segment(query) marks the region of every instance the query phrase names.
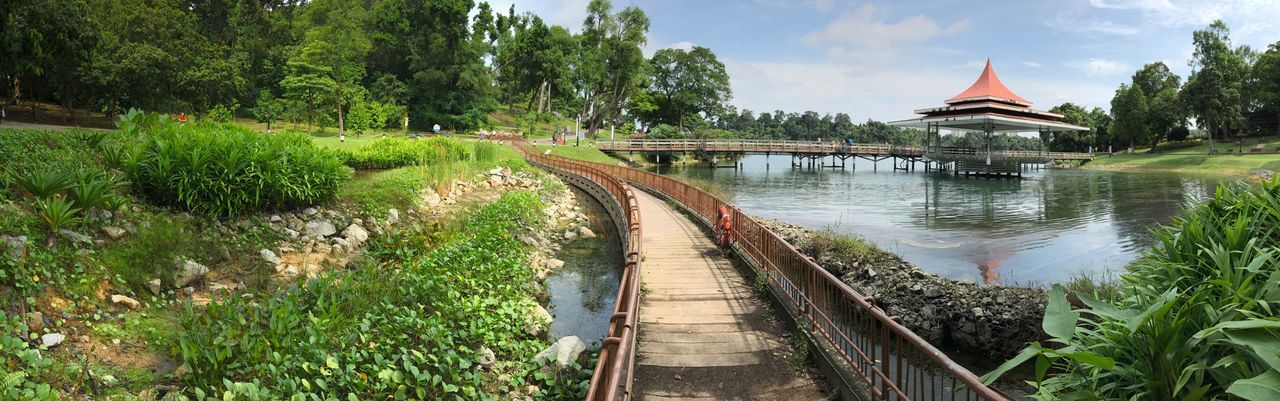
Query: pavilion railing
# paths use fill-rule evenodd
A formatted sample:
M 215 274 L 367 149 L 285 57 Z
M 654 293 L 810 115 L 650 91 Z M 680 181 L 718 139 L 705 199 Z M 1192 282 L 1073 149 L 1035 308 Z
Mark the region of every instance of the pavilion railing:
M 721 206 L 730 210 L 732 221 L 731 243 L 760 270 L 756 272 L 767 278 L 780 299 L 785 300 L 819 339 L 865 383 L 874 398 L 882 400 L 984 400 L 1007 401 L 1008 397 L 985 385 L 971 372 L 903 325 L 899 317 L 889 315 L 875 304 L 875 300 L 856 291 L 762 224 L 736 207 L 703 190 L 672 178 L 628 167 L 577 161 L 574 168 L 582 169 L 586 166 L 663 195 L 679 203 L 705 223 L 715 222 Z M 605 379 L 592 377 L 593 391 L 595 383 Z M 571 164 L 563 159 L 555 158 L 560 164 Z M 612 398 L 588 397 L 592 401 Z
M 607 335 L 602 344 L 597 363 L 590 381 L 587 401 L 630 400 L 637 334 L 638 311 L 641 291 L 640 272 L 642 261 L 642 234 L 638 204 L 631 188 L 619 178 L 601 170 L 599 164 L 540 154 L 524 140 L 513 140 L 514 147 L 530 162 L 585 178 L 604 188 L 623 209 L 627 237 L 623 244 L 626 257 L 619 288 Z
M 914 157 L 926 155 L 926 149 L 920 146 L 908 145 L 873 144 L 847 144 L 830 141 L 760 140 L 740 139 L 715 139 L 711 140 L 689 139 L 621 139 L 597 141 L 596 145 L 600 150 L 622 152 L 629 151 L 652 152 L 726 152 L 771 153 L 817 154 L 836 155 L 842 154 L 884 156 Z M 1094 157 L 1091 153 L 1027 151 L 1018 151 L 1007 150 L 991 152 L 990 156 L 994 158 L 1028 158 L 1062 160 L 1090 160 Z M 975 154 L 986 156 L 986 152 L 976 151 Z

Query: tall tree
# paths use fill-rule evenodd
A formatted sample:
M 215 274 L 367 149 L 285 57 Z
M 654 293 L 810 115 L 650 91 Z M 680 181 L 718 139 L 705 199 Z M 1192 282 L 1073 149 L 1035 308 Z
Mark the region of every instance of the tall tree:
M 588 7 L 588 14 L 584 21 L 579 43 L 577 74 L 578 87 L 582 95 L 583 103 L 579 114 L 588 128 L 588 132 L 594 133 L 606 122 L 615 121 L 621 113 L 628 98 L 641 90 L 645 81 L 646 64 L 641 48 L 646 42 L 650 21 L 643 11 L 635 7 L 627 7 L 615 15 L 611 14 L 612 4 L 607 0 L 592 0 Z
M 1144 95 L 1147 108 L 1146 124 L 1151 134 L 1149 138 L 1153 150 L 1174 128 L 1184 126 L 1185 119 L 1178 103 L 1178 91 L 1180 87 L 1180 78 L 1171 72 L 1163 62 L 1158 62 L 1145 65 L 1132 76 L 1132 86 L 1140 89 Z
M 1270 45 L 1266 51 L 1260 54 L 1251 71 L 1252 82 L 1251 86 L 1254 90 L 1259 112 L 1269 113 L 1277 119 L 1277 135 L 1280 135 L 1280 41 Z
M 345 113 L 351 97 L 362 96 L 365 89 L 360 85 L 366 74 L 365 61 L 372 45 L 366 33 L 367 11 L 357 2 L 346 0 L 318 0 L 311 3 L 304 20 L 310 25 L 307 29 L 305 43 L 294 60 L 300 63 L 323 68 L 307 71 L 311 73 L 322 71 L 326 84 L 330 88 L 340 136 L 345 137 Z
M 1229 131 L 1241 129 L 1245 123 L 1243 115 L 1243 85 L 1247 68 L 1244 58 L 1232 46 L 1229 35 L 1229 28 L 1219 19 L 1202 30 L 1193 32 L 1193 42 L 1195 49 L 1190 65 L 1194 69 L 1182 91 L 1181 100 L 1192 116 L 1196 117 L 1198 124 L 1209 132 L 1210 144 L 1210 152 L 1213 153 L 1213 141 L 1215 137 L 1224 135 Z
M 729 78 L 724 66 L 710 49 L 696 45 L 691 50 L 673 49 L 659 49 L 650 60 L 651 72 L 649 90 L 658 107 L 653 116 L 657 122 L 676 125 L 683 128 L 686 116 L 700 113 L 710 116 L 717 114 L 731 97 Z
M 22 99 L 24 85 L 34 89 L 40 81 L 49 82 L 42 89 L 48 92 L 67 90 L 68 86 L 79 85 L 83 67 L 89 62 L 92 50 L 98 40 L 97 27 L 89 18 L 87 5 L 84 0 L 13 0 L 0 7 L 0 77 L 5 82 L 0 82 L 0 87 L 8 88 L 2 96 L 16 103 Z M 40 95 L 52 98 L 53 93 L 45 93 Z
M 1112 132 L 1122 141 L 1128 143 L 1128 149 L 1132 151 L 1136 143 L 1144 141 L 1150 133 L 1150 129 L 1147 123 L 1148 106 L 1146 102 L 1146 97 L 1141 87 L 1122 84 L 1117 90 L 1111 102 L 1111 110 L 1113 121 L 1111 127 Z

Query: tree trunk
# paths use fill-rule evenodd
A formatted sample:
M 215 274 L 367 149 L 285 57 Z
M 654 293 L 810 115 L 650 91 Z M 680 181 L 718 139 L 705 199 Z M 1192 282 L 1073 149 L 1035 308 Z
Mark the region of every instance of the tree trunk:
M 533 111 L 534 104 L 535 100 L 537 97 L 537 91 L 531 91 L 529 100 L 528 104 L 526 108 L 526 112 Z
M 13 79 L 13 86 L 12 101 L 15 106 L 21 106 L 20 99 L 21 92 L 20 85 L 20 80 L 16 75 Z
M 342 96 L 339 94 L 335 94 L 336 96 L 337 114 L 338 118 L 339 134 L 340 140 L 344 139 L 345 135 L 345 130 L 344 115 L 342 105 Z

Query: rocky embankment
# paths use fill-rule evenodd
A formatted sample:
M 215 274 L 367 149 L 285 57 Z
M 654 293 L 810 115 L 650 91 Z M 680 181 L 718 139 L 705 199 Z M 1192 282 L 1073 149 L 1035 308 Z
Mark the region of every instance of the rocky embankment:
M 1000 361 L 1017 353 L 1030 341 L 1038 340 L 1043 336 L 1041 326 L 1046 300 L 1044 292 L 1037 289 L 984 285 L 947 279 L 925 272 L 896 255 L 871 246 L 860 247 L 859 252 L 841 251 L 828 234 L 774 220 L 757 219 L 860 293 L 873 297 L 878 305 L 891 315 L 901 316 L 903 324 L 933 344 L 957 349 L 974 356 Z

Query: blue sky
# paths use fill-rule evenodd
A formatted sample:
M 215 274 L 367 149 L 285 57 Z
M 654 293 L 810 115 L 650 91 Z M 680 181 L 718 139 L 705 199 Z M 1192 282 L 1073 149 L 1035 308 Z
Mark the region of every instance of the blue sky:
M 1280 0 L 1185 1 L 1181 0 L 936 1 L 763 0 L 715 1 L 683 0 L 614 0 L 614 7 L 637 6 L 645 11 L 652 21 L 646 53 L 667 47 L 705 46 L 713 50 L 730 72 L 735 106 L 748 109 L 848 113 L 856 120 L 893 120 L 911 117 L 914 109 L 941 105 L 942 100 L 964 90 L 979 74 L 983 62 L 990 57 L 1000 78 L 1009 88 L 1042 110 L 1067 101 L 1106 109 L 1115 88 L 1143 64 L 1162 60 L 1185 79 L 1192 53 L 1191 32 L 1221 18 L 1232 28 L 1232 42 L 1262 49 L 1280 39 Z M 588 0 L 514 0 L 517 11 L 530 11 L 576 32 L 580 27 Z M 494 1 L 495 9 L 505 9 L 512 1 Z

